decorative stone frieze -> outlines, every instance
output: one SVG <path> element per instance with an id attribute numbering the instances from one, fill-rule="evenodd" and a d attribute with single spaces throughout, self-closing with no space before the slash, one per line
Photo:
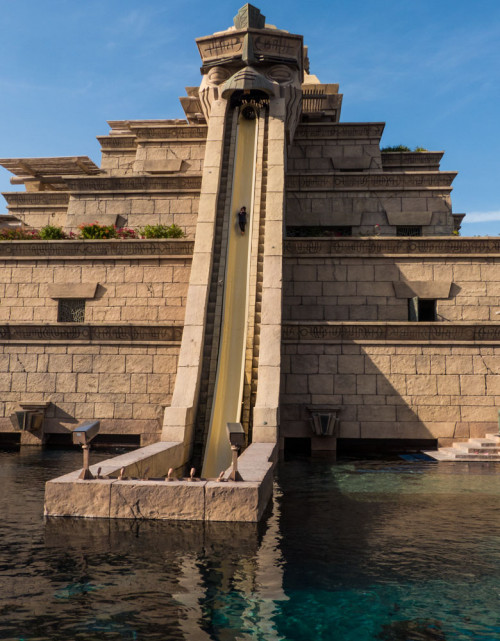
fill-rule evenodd
<path id="1" fill-rule="evenodd" d="M 440 238 L 436 237 L 414 238 L 363 238 L 359 239 L 341 238 L 288 239 L 285 243 L 285 256 L 336 256 L 353 256 L 397 254 L 429 254 L 442 256 L 500 254 L 500 239 L 490 238 Z"/>
<path id="2" fill-rule="evenodd" d="M 157 126 L 153 127 L 135 126 L 131 123 L 130 128 L 136 134 L 137 140 L 142 142 L 150 140 L 157 142 L 161 140 L 205 140 L 207 136 L 207 126 L 193 126 L 189 125 L 183 126 Z"/>
<path id="3" fill-rule="evenodd" d="M 70 196 L 68 192 L 56 191 L 42 191 L 40 192 L 5 192 L 2 194 L 9 206 L 9 210 L 22 209 L 62 209 L 67 209 Z"/>
<path id="4" fill-rule="evenodd" d="M 181 341 L 183 328 L 179 326 L 129 324 L 125 325 L 92 325 L 80 323 L 59 324 L 6 324 L 0 325 L 0 342 L 18 341 L 27 342 L 49 341 L 64 342 L 78 341 L 103 343 L 112 342 L 125 343 L 129 342 L 162 343 L 177 343 Z"/>
<path id="5" fill-rule="evenodd" d="M 4 258 L 33 257 L 56 258 L 74 256 L 83 258 L 88 257 L 128 257 L 135 256 L 144 257 L 161 255 L 162 256 L 191 256 L 193 252 L 194 241 L 178 239 L 170 240 L 118 240 L 52 241 L 10 241 L 0 242 L 0 257 Z"/>
<path id="6" fill-rule="evenodd" d="M 152 192 L 164 192 L 177 191 L 182 192 L 186 191 L 193 192 L 198 192 L 201 188 L 201 176 L 188 176 L 190 177 L 176 176 L 161 177 L 155 176 L 138 176 L 122 177 L 112 176 L 110 177 L 88 178 L 66 178 L 64 181 L 70 191 L 77 193 L 98 192 L 108 192 L 112 193 L 131 192 L 147 193 Z"/>
<path id="7" fill-rule="evenodd" d="M 286 185 L 287 191 L 329 191 L 356 190 L 415 189 L 438 188 L 449 191 L 457 172 L 428 172 L 402 173 L 378 174 L 352 173 L 346 174 L 319 174 L 287 175 Z"/>
<path id="8" fill-rule="evenodd" d="M 471 343 L 496 343 L 500 341 L 500 324 L 496 323 L 409 323 L 398 322 L 386 323 L 377 322 L 369 323 L 350 322 L 306 323 L 289 323 L 283 323 L 282 341 L 287 342 L 317 342 L 321 343 L 364 342 L 442 342 L 447 344 L 451 341 Z"/>
<path id="9" fill-rule="evenodd" d="M 300 139 L 317 139 L 321 140 L 330 139 L 336 140 L 347 139 L 373 139 L 380 140 L 386 123 L 326 123 L 304 124 L 298 126 L 295 137 L 297 141 Z"/>

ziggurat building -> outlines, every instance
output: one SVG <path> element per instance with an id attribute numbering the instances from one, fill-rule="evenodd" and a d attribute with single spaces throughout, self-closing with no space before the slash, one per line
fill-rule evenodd
<path id="1" fill-rule="evenodd" d="M 456 173 L 439 169 L 443 152 L 381 152 L 382 122 L 346 123 L 341 120 L 342 97 L 336 84 L 323 84 L 311 73 L 302 37 L 267 25 L 257 8 L 245 4 L 230 29 L 196 40 L 202 62 L 200 87 L 189 87 L 181 101 L 186 120 L 110 121 L 110 134 L 98 137 L 103 155 L 100 167 L 86 157 L 1 159 L 0 163 L 15 175 L 11 182 L 26 189 L 5 193 L 9 214 L 31 228 L 60 224 L 67 233 L 88 222 L 138 228 L 156 224 L 181 226 L 186 238 L 166 240 L 78 240 L 1 242 L 0 387 L 2 394 L 0 429 L 25 444 L 66 442 L 75 426 L 92 418 L 100 421 L 100 439 L 155 449 L 168 445 L 171 466 L 181 470 L 186 463 L 200 469 L 218 427 L 228 419 L 226 398 L 233 397 L 232 421 L 243 424 L 247 445 L 241 465 L 258 449 L 271 462 L 283 448 L 329 452 L 362 444 L 444 446 L 495 430 L 500 393 L 499 328 L 500 290 L 500 240 L 456 237 L 463 214 L 453 214 L 450 194 Z M 9 417 L 22 408 L 43 413 L 43 420 L 29 429 L 18 429 Z M 249 213 L 246 234 L 240 235 L 235 213 L 245 204 Z M 237 342 L 223 360 L 228 336 Z"/>

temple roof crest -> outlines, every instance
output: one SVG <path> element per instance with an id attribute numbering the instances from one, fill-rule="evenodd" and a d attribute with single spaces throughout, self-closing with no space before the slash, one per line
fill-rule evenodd
<path id="1" fill-rule="evenodd" d="M 237 14 L 233 19 L 236 29 L 246 29 L 248 28 L 265 29 L 265 16 L 261 14 L 260 10 L 256 7 L 248 3 L 239 9 Z"/>

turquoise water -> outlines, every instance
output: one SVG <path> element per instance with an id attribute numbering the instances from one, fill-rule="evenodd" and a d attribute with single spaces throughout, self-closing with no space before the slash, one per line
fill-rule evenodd
<path id="1" fill-rule="evenodd" d="M 0 543 L 0 639 L 33 640 L 111 639 L 214 640 L 244 639 L 306 641 L 384 641 L 499 640 L 500 632 L 500 467 L 493 463 L 463 464 L 410 463 L 402 461 L 347 461 L 334 464 L 315 461 L 293 461 L 280 464 L 273 508 L 264 524 L 174 523 L 64 519 L 42 520 L 43 481 L 80 466 L 80 452 L 24 450 L 20 452 L 0 452 Z"/>

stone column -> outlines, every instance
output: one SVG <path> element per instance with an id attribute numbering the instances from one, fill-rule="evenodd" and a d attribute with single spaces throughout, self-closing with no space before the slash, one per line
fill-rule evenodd
<path id="1" fill-rule="evenodd" d="M 215 233 L 215 225 L 221 173 L 225 122 L 227 107 L 227 101 L 222 99 L 212 103 L 208 128 L 194 250 L 187 299 L 183 334 L 174 391 L 171 406 L 165 409 L 161 441 L 184 443 L 184 457 L 179 466 L 189 459 L 192 450 L 196 410 L 198 399 L 201 373 L 202 357 Z"/>
<path id="2" fill-rule="evenodd" d="M 281 348 L 282 282 L 283 236 L 285 164 L 286 152 L 286 104 L 284 98 L 273 98 L 270 103 L 268 138 L 268 170 L 266 200 L 266 215 L 264 249 L 260 344 L 257 394 L 253 417 L 253 442 L 269 442 L 276 443 L 278 439 Z"/>

